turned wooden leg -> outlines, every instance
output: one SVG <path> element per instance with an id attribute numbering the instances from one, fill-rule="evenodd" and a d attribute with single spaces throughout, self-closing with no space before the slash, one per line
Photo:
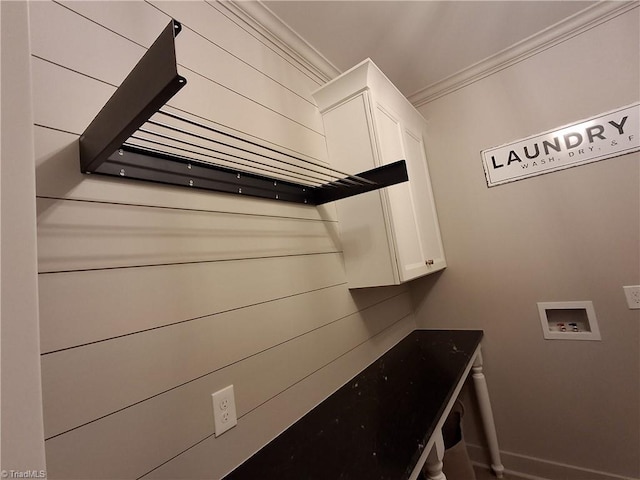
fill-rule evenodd
<path id="1" fill-rule="evenodd" d="M 502 478 L 504 473 L 504 467 L 501 462 L 494 420 L 486 380 L 483 371 L 483 361 L 481 352 L 479 349 L 472 367 L 472 375 L 479 405 L 480 413 L 489 448 L 491 459 L 491 467 L 493 471 L 498 478 Z"/>
<path id="2" fill-rule="evenodd" d="M 427 458 L 423 471 L 425 473 L 428 480 L 446 480 L 446 477 L 442 470 L 443 464 L 444 451 L 445 449 L 441 429 L 435 435 L 435 442 Z"/>

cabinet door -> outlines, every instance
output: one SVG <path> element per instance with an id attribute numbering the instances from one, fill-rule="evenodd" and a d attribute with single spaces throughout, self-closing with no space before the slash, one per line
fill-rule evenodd
<path id="1" fill-rule="evenodd" d="M 430 272 L 445 268 L 446 264 L 437 215 L 432 190 L 423 140 L 420 131 L 414 132 L 405 127 L 404 132 L 404 141 L 406 153 L 407 166 L 413 198 L 415 202 L 416 222 L 422 244 L 422 251 Z"/>
<path id="2" fill-rule="evenodd" d="M 390 226 L 386 220 L 384 204 L 380 191 L 374 191 L 340 200 L 336 205 L 339 221 L 338 225 L 348 281 L 350 288 L 366 287 L 395 284 L 399 283 Z M 380 162 L 373 126 L 372 111 L 369 94 L 365 91 L 350 98 L 323 114 L 329 157 L 334 168 L 354 174 L 379 166 Z"/>
<path id="3" fill-rule="evenodd" d="M 403 282 L 428 273 L 422 246 L 423 242 L 418 231 L 416 213 L 411 185 L 413 181 L 412 175 L 409 170 L 409 182 L 395 185 L 386 188 L 382 195 L 388 199 L 387 205 L 389 218 L 392 230 L 398 268 L 399 280 Z M 397 115 L 380 104 L 376 103 L 375 113 L 382 163 L 387 164 L 403 159 L 407 159 L 407 153 L 403 144 L 403 127 Z"/>

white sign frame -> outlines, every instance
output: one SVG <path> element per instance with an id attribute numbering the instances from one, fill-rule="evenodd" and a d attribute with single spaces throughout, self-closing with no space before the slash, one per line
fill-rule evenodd
<path id="1" fill-rule="evenodd" d="M 487 186 L 491 187 L 577 166 L 620 156 L 640 150 L 640 101 L 628 106 L 619 108 L 600 115 L 513 142 L 481 151 Z"/>

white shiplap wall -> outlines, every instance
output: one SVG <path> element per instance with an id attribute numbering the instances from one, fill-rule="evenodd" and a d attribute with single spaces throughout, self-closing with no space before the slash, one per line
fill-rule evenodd
<path id="1" fill-rule="evenodd" d="M 316 208 L 80 174 L 77 142 L 80 134 L 172 17 L 184 24 L 177 42 L 179 69 L 189 83 L 169 104 L 227 127 L 251 140 L 327 162 L 322 122 L 310 95 L 323 81 L 233 12 L 233 5 L 211 2 L 30 2 L 35 136 L 43 398 L 48 478 L 220 478 L 411 331 L 415 326 L 408 293 L 404 287 L 348 291 L 333 208 Z M 210 393 L 234 383 L 239 425 L 219 438 L 214 438 Z"/>

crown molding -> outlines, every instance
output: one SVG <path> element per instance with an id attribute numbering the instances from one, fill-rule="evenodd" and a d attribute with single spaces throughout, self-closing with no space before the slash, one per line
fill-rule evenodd
<path id="1" fill-rule="evenodd" d="M 473 83 L 574 37 L 588 30 L 639 7 L 640 1 L 603 0 L 495 54 L 444 79 L 427 86 L 410 95 L 408 99 L 414 106 L 418 107 Z M 291 62 L 321 85 L 338 76 L 342 72 L 266 6 L 259 1 L 228 0 L 208 2 L 219 8 L 224 8 L 262 37 L 272 48 Z"/>
<path id="2" fill-rule="evenodd" d="M 640 6 L 640 2 L 636 0 L 628 2 L 610 1 L 605 0 L 583 10 L 511 46 L 440 81 L 434 83 L 410 95 L 408 99 L 414 106 L 418 107 L 473 83 L 580 34 Z"/>
<path id="3" fill-rule="evenodd" d="M 286 58 L 313 79 L 320 85 L 327 82 L 341 73 L 335 66 L 272 11 L 259 1 L 228 0 L 226 1 L 208 2 L 226 9 L 257 33 L 269 43 L 270 47 Z"/>

